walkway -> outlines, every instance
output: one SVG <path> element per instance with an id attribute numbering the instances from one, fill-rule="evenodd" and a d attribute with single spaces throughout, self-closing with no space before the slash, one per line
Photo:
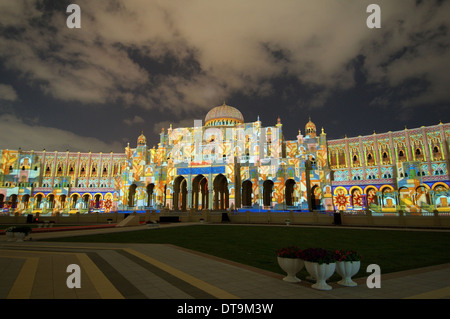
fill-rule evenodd
<path id="1" fill-rule="evenodd" d="M 268 299 L 392 299 L 411 298 L 450 299 L 450 264 L 390 274 L 381 275 L 381 288 L 368 289 L 365 278 L 357 279 L 358 287 L 342 287 L 333 283 L 333 289 L 329 291 L 319 291 L 311 288 L 311 283 L 304 280 L 297 284 L 287 283 L 281 280 L 283 276 L 171 245 L 155 244 L 68 243 L 37 241 L 7 242 L 5 236 L 0 236 L 0 299 Z M 33 234 L 34 239 L 80 235 L 105 232 L 132 231 L 146 228 L 146 225 L 133 227 L 64 231 Z M 81 288 L 68 288 L 66 282 L 71 273 L 67 273 L 67 267 L 72 264 L 79 265 L 81 270 Z M 186 224 L 165 224 L 160 227 L 178 227 Z"/>

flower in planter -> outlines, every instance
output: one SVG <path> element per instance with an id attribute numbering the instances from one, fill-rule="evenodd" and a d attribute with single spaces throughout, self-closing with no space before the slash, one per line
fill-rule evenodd
<path id="1" fill-rule="evenodd" d="M 336 256 L 334 252 L 321 248 L 308 248 L 302 251 L 302 259 L 306 261 L 322 264 L 325 263 L 327 264 L 336 262 Z"/>
<path id="2" fill-rule="evenodd" d="M 340 250 L 336 250 L 335 253 L 337 262 L 338 261 L 351 261 L 349 262 L 356 261 L 361 261 L 362 257 L 359 253 L 353 250 L 350 250 L 342 249 Z"/>
<path id="3" fill-rule="evenodd" d="M 27 236 L 32 231 L 31 227 L 27 226 L 18 226 L 13 228 L 12 232 L 25 233 Z"/>
<path id="4" fill-rule="evenodd" d="M 291 246 L 289 247 L 284 247 L 276 250 L 277 257 L 286 258 L 302 258 L 302 251 L 299 247 L 295 246 Z"/>
<path id="5" fill-rule="evenodd" d="M 14 232 L 14 229 L 17 227 L 15 226 L 11 226 L 7 228 L 6 227 L 5 232 Z"/>

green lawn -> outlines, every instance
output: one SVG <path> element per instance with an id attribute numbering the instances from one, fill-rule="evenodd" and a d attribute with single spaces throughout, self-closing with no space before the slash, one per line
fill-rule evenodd
<path id="1" fill-rule="evenodd" d="M 392 272 L 445 263 L 450 262 L 450 232 L 414 231 L 329 228 L 308 228 L 277 226 L 211 225 L 191 226 L 129 232 L 55 239 L 51 241 L 79 242 L 138 243 L 168 243 L 220 257 L 274 272 L 284 274 L 277 264 L 275 249 L 285 246 L 297 245 L 302 248 L 319 247 L 330 249 L 338 249 L 345 248 L 359 251 L 364 257 L 359 274 L 354 277 L 363 277 L 369 275 L 365 271 L 368 264 L 379 264 L 382 274 Z M 307 273 L 304 269 L 299 275 L 301 279 Z"/>

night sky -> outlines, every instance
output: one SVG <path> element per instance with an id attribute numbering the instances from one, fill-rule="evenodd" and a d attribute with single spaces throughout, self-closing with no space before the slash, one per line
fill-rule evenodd
<path id="1" fill-rule="evenodd" d="M 246 122 L 254 122 L 259 116 L 263 126 L 275 125 L 279 115 L 283 124 L 284 137 L 288 140 L 295 139 L 299 129 L 303 132 L 309 116 L 319 130 L 323 127 L 330 139 L 394 131 L 449 122 L 450 110 L 450 1 L 369 0 L 328 1 L 274 0 L 219 1 L 211 0 L 136 1 L 132 0 L 98 1 L 31 1 L 1 0 L 0 5 L 0 149 L 99 152 L 123 152 L 128 141 L 133 148 L 142 130 L 146 136 L 150 147 L 158 144 L 161 127 L 191 127 L 196 119 L 203 120 L 210 109 L 224 102 L 241 110 Z M 66 8 L 72 2 L 81 7 L 81 28 L 68 29 Z M 368 29 L 366 8 L 373 2 L 381 7 L 381 28 Z"/>

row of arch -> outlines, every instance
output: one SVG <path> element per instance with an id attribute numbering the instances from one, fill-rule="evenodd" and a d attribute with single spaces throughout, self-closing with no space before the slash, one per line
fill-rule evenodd
<path id="1" fill-rule="evenodd" d="M 364 190 L 358 186 L 351 187 L 348 191 L 343 187 L 337 187 L 334 191 L 335 196 L 338 196 L 340 191 L 344 195 L 349 195 L 350 199 L 350 206 L 364 206 L 372 204 L 380 205 L 379 199 L 383 201 L 386 197 L 390 198 L 395 197 L 390 194 L 398 194 L 400 200 L 408 199 L 411 196 L 411 200 L 410 204 L 417 205 L 419 204 L 419 198 L 421 198 L 421 202 L 428 204 L 433 204 L 430 191 L 438 192 L 447 191 L 449 190 L 449 186 L 441 182 L 437 182 L 431 187 L 426 184 L 422 184 L 415 187 L 414 188 L 411 194 L 411 190 L 407 187 L 403 186 L 396 190 L 391 185 L 384 185 L 379 188 L 373 185 L 367 186 Z M 378 198 L 377 193 L 382 196 Z"/>
<path id="2" fill-rule="evenodd" d="M 208 180 L 204 175 L 200 174 L 193 179 L 192 188 L 192 207 L 197 210 L 202 209 L 207 209 L 209 206 L 209 184 Z M 222 174 L 218 174 L 213 181 L 213 209 L 218 210 L 224 210 L 229 208 L 229 200 L 228 179 Z M 179 176 L 174 180 L 173 205 L 174 210 L 187 210 L 187 196 L 188 192 L 187 187 L 187 182 L 186 178 L 182 176 Z"/>
<path id="3" fill-rule="evenodd" d="M 93 195 L 90 193 L 85 193 L 82 195 L 78 193 L 74 193 L 68 196 L 64 194 L 58 196 L 58 200 L 60 204 L 64 207 L 69 196 L 70 199 L 70 208 L 74 209 L 78 207 L 83 209 L 88 208 L 92 200 L 94 208 L 99 208 L 100 204 L 104 197 L 102 193 L 97 193 Z M 20 203 L 22 203 L 25 209 L 29 208 L 30 201 L 31 195 L 27 194 L 23 195 L 20 202 L 19 202 L 17 194 L 13 194 L 6 198 L 4 194 L 0 194 L 0 208 L 4 208 L 6 204 L 13 209 L 17 208 Z M 47 208 L 51 209 L 55 208 L 56 197 L 52 192 L 46 195 L 43 193 L 38 193 L 33 196 L 34 200 L 32 209 L 37 209 L 41 208 L 44 201 L 48 204 Z M 111 198 L 112 198 L 112 194 L 108 193 Z M 81 203 L 81 208 L 77 205 Z"/>
<path id="4" fill-rule="evenodd" d="M 212 188 L 210 188 L 209 181 L 206 176 L 199 174 L 192 180 L 191 191 L 189 195 L 187 178 L 181 175 L 175 178 L 173 185 L 172 208 L 175 210 L 185 211 L 188 207 L 188 196 L 191 196 L 190 201 L 190 206 L 196 210 L 208 209 L 210 206 L 215 210 L 225 210 L 230 208 L 230 203 L 229 199 L 230 195 L 227 178 L 223 174 L 219 174 L 214 178 Z M 253 206 L 253 184 L 250 180 L 246 180 L 242 183 L 241 194 L 241 203 L 243 207 L 249 207 Z M 263 191 L 262 202 L 263 206 L 268 207 L 272 207 L 272 196 L 274 189 L 274 182 L 270 180 L 266 180 L 263 184 Z M 285 201 L 287 206 L 293 206 L 295 201 L 294 192 L 296 182 L 292 179 L 288 179 L 285 184 Z M 131 184 L 128 190 L 128 206 L 133 208 L 136 204 L 136 196 L 137 184 Z M 152 206 L 155 204 L 154 195 L 154 184 L 152 183 L 146 186 L 147 195 L 146 206 Z"/>
<path id="5" fill-rule="evenodd" d="M 391 151 L 386 147 L 382 147 L 380 151 L 380 158 L 381 164 L 392 164 L 392 152 L 397 155 L 397 161 L 404 162 L 408 160 L 406 147 L 404 143 L 400 143 Z M 352 149 L 349 154 L 352 160 L 351 167 L 357 167 L 362 166 L 360 159 L 365 157 L 367 166 L 376 165 L 375 156 L 375 152 L 371 146 L 367 146 L 362 155 L 356 147 Z M 343 149 L 330 150 L 330 165 L 343 167 L 347 166 L 347 155 Z M 427 160 L 423 144 L 420 142 L 414 144 L 413 148 L 414 150 L 411 155 L 413 157 L 409 160 L 423 161 Z M 431 147 L 431 152 L 432 160 L 442 160 L 443 154 L 441 150 L 442 146 L 439 141 L 433 141 Z"/>
<path id="6" fill-rule="evenodd" d="M 53 186 L 49 183 L 42 183 L 41 187 L 48 188 L 62 188 L 60 187 L 66 188 L 68 187 L 73 188 L 71 187 L 85 188 L 87 184 L 83 183 L 78 183 L 78 184 L 63 182 L 65 183 L 57 183 L 53 184 Z M 39 187 L 39 182 L 21 182 L 17 183 L 13 182 L 5 182 L 4 185 L 6 187 L 35 187 L 33 188 Z M 107 182 L 103 183 L 99 183 L 101 184 L 95 183 L 88 184 L 90 188 L 98 188 L 96 187 L 105 188 L 110 187 L 110 185 Z"/>
<path id="7" fill-rule="evenodd" d="M 364 188 L 364 189 L 359 186 L 354 186 L 349 189 L 348 193 L 350 193 L 354 190 L 357 189 L 364 193 L 366 193 L 371 189 L 373 189 L 380 192 L 384 192 L 395 191 L 394 187 L 390 185 L 385 185 L 378 187 L 374 185 L 369 185 Z M 448 185 L 442 182 L 437 182 L 430 186 L 426 184 L 422 184 L 415 187 L 417 189 L 422 187 L 427 189 L 430 190 L 439 190 L 443 188 L 445 189 L 449 189 Z M 339 186 L 334 189 L 335 194 L 337 190 L 341 189 L 347 192 L 346 188 L 342 186 Z M 407 187 L 403 186 L 398 189 L 399 190 Z"/>
<path id="8" fill-rule="evenodd" d="M 213 184 L 213 192 L 214 196 L 212 209 L 219 210 L 229 209 L 229 195 L 227 178 L 224 175 L 220 174 L 215 177 Z M 208 185 L 208 181 L 206 177 L 202 175 L 198 175 L 193 179 L 192 196 L 192 207 L 198 210 L 200 208 L 204 209 L 208 207 L 209 190 Z M 187 183 L 186 178 L 182 176 L 178 176 L 175 180 L 174 185 L 174 209 L 179 210 L 186 210 L 187 190 Z M 253 184 L 250 180 L 245 180 L 242 184 L 241 195 L 242 207 L 251 207 L 253 204 Z M 274 186 L 274 182 L 270 180 L 266 180 L 263 184 L 263 205 L 269 208 L 272 204 L 272 194 Z M 286 205 L 292 206 L 294 202 L 294 195 L 295 181 L 289 178 L 286 182 Z"/>

